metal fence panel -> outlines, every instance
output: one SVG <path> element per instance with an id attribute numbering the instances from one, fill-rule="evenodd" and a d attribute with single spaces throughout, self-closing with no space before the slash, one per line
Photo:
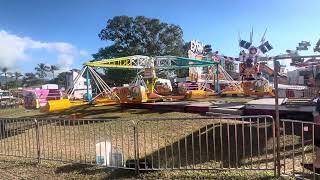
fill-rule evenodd
<path id="1" fill-rule="evenodd" d="M 319 93 L 320 89 L 316 87 L 309 87 L 303 91 L 303 97 L 307 97 L 312 98 L 316 97 Z"/>
<path id="2" fill-rule="evenodd" d="M 2 119 L 0 122 L 0 153 L 1 155 L 21 157 L 31 158 L 35 158 L 37 157 L 37 153 L 35 126 L 34 119 Z"/>
<path id="3" fill-rule="evenodd" d="M 4 118 L 0 119 L 0 155 L 31 158 L 40 160 L 48 160 L 74 163 L 95 164 L 109 167 L 142 170 L 225 170 L 269 170 L 275 172 L 276 166 L 275 125 L 273 118 L 269 116 L 247 116 L 243 117 L 218 117 L 178 118 L 166 118 L 141 120 L 137 122 L 122 120 L 88 119 L 49 119 L 45 118 L 29 119 L 14 119 Z"/>
<path id="4" fill-rule="evenodd" d="M 281 119 L 281 124 L 282 138 L 280 139 L 281 145 L 280 150 L 282 170 L 281 174 L 286 174 L 294 176 L 299 176 L 302 178 L 307 178 L 314 179 L 319 178 L 315 171 L 314 166 L 311 171 L 307 170 L 303 167 L 303 164 L 308 163 L 312 163 L 315 159 L 315 154 L 316 148 L 314 144 L 315 142 L 315 135 L 319 137 L 320 129 L 320 125 L 312 122 L 299 121 L 295 120 L 285 119 Z"/>
<path id="5" fill-rule="evenodd" d="M 30 158 L 41 160 L 49 160 L 66 162 L 103 165 L 110 167 L 126 168 L 130 168 L 126 162 L 134 160 L 133 127 L 132 121 L 120 121 L 93 119 L 80 120 L 66 119 L 39 119 L 0 119 L 0 155 Z"/>
<path id="6" fill-rule="evenodd" d="M 142 170 L 255 170 L 270 170 L 276 172 L 276 149 L 280 151 L 281 174 L 286 174 L 315 179 L 317 175 L 314 168 L 311 172 L 303 168 L 302 164 L 314 162 L 315 156 L 315 134 L 319 133 L 320 125 L 310 122 L 284 119 L 280 120 L 280 147 L 276 148 L 275 123 L 271 116 L 256 116 L 230 117 L 171 118 L 146 119 L 135 122 L 127 120 L 83 119 L 71 119 L 21 118 L 17 119 L 11 118 L 0 118 L 0 155 L 28 158 L 43 160 L 50 160 L 74 163 L 95 164 L 109 167 Z"/>
<path id="7" fill-rule="evenodd" d="M 139 121 L 137 127 L 138 145 L 137 145 L 139 170 L 145 170 L 180 169 L 187 170 L 233 169 L 250 170 L 275 170 L 275 148 L 274 141 L 275 137 L 274 130 L 274 122 L 272 116 L 247 116 L 249 117 L 233 118 L 227 117 L 215 118 L 211 117 L 195 118 L 151 119 Z"/>

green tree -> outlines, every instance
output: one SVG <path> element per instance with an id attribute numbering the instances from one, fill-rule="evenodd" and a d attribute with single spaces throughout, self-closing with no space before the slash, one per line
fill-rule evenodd
<path id="1" fill-rule="evenodd" d="M 24 76 L 19 72 L 14 72 L 13 74 L 16 81 L 18 81 L 20 77 Z"/>
<path id="2" fill-rule="evenodd" d="M 35 67 L 36 73 L 36 75 L 38 75 L 40 79 L 44 80 L 45 77 L 47 77 L 47 72 L 49 72 L 49 68 L 46 64 L 42 63 L 41 63 L 36 66 L 38 67 Z"/>
<path id="3" fill-rule="evenodd" d="M 183 46 L 183 31 L 178 25 L 170 24 L 162 22 L 158 19 L 149 18 L 142 16 L 133 17 L 123 16 L 116 16 L 113 18 L 108 20 L 106 26 L 99 34 L 99 39 L 107 41 L 111 41 L 114 43 L 109 46 L 102 48 L 95 54 L 92 55 L 96 60 L 134 55 L 158 56 L 165 55 L 171 55 L 180 56 L 184 55 Z M 132 70 L 123 70 L 107 69 L 105 72 L 107 81 L 116 85 L 120 85 L 132 81 L 136 74 L 136 71 Z"/>
<path id="4" fill-rule="evenodd" d="M 50 81 L 50 83 L 57 84 L 61 87 L 65 87 L 66 85 L 66 76 L 68 72 L 62 72 L 58 74 L 57 77 L 56 77 Z"/>
<path id="5" fill-rule="evenodd" d="M 52 74 L 53 80 L 55 77 L 55 71 L 58 71 L 59 69 L 59 67 L 55 65 L 50 65 L 48 68 L 49 70 Z"/>
<path id="6" fill-rule="evenodd" d="M 42 80 L 39 79 L 35 73 L 25 73 L 25 74 L 22 80 L 23 85 L 27 87 L 32 86 L 38 85 L 42 83 Z"/>
<path id="7" fill-rule="evenodd" d="M 185 42 L 182 49 L 183 49 L 183 55 L 184 57 L 188 57 L 188 50 L 190 49 L 191 45 L 191 41 L 187 41 L 189 42 Z"/>
<path id="8" fill-rule="evenodd" d="M 19 82 L 22 83 L 18 80 L 20 80 L 20 77 L 24 76 L 19 72 L 15 72 L 12 74 L 15 79 L 15 83 L 14 84 L 17 88 L 19 86 Z"/>

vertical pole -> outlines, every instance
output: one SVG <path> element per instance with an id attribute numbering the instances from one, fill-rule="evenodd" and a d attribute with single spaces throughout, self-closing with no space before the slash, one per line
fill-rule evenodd
<path id="1" fill-rule="evenodd" d="M 216 93 L 220 93 L 219 78 L 219 65 L 217 62 L 216 67 L 216 82 L 215 89 Z"/>
<path id="2" fill-rule="evenodd" d="M 89 68 L 87 68 L 86 71 L 86 81 L 87 95 L 87 100 L 90 104 L 92 101 L 92 95 L 91 95 L 89 90 L 90 86 L 90 77 Z"/>
<path id="3" fill-rule="evenodd" d="M 277 177 L 281 176 L 280 175 L 281 170 L 280 159 L 280 128 L 279 111 L 279 104 L 278 99 L 279 101 L 278 92 L 278 73 L 280 66 L 279 67 L 279 62 L 277 61 L 277 57 L 275 57 L 274 60 L 274 80 L 275 98 L 275 120 L 276 125 L 275 129 L 276 133 L 276 142 L 277 146 L 276 147 L 276 157 L 277 173 Z"/>
<path id="4" fill-rule="evenodd" d="M 36 126 L 35 125 L 36 134 L 36 138 L 37 152 L 37 157 L 38 163 L 41 163 L 40 145 L 40 141 L 39 128 L 39 124 L 37 120 L 38 119 L 34 119 L 35 124 Z"/>
<path id="5" fill-rule="evenodd" d="M 136 175 L 139 175 L 139 152 L 137 151 L 139 151 L 138 147 L 139 149 L 138 144 L 138 135 L 137 126 L 136 122 L 133 122 L 134 138 L 134 155 L 135 159 L 134 157 L 135 161 L 135 171 Z"/>

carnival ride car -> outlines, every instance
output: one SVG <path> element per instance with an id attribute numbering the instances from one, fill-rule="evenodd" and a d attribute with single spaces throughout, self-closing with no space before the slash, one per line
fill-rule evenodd
<path id="1" fill-rule="evenodd" d="M 158 78 L 156 74 L 156 70 L 169 71 L 171 70 L 184 69 L 192 67 L 207 67 L 220 66 L 216 62 L 182 57 L 170 56 L 162 56 L 152 57 L 137 55 L 111 59 L 104 59 L 97 61 L 90 61 L 84 64 L 84 66 L 75 80 L 74 85 L 79 78 L 85 76 L 87 80 L 87 87 L 88 91 L 86 95 L 86 102 L 72 101 L 74 89 L 71 89 L 67 95 L 71 105 L 65 105 L 66 100 L 61 101 L 62 103 L 58 100 L 49 101 L 46 110 L 51 111 L 62 110 L 64 107 L 69 108 L 70 106 L 89 103 L 99 105 L 104 104 L 127 103 L 142 103 L 151 100 L 163 100 L 167 98 L 173 99 L 176 96 L 170 96 L 170 92 L 172 91 L 172 86 L 169 80 Z M 130 85 L 121 87 L 115 87 L 111 88 L 99 75 L 99 70 L 104 68 L 123 69 L 133 69 L 137 70 L 137 75 L 134 81 Z M 199 84 L 198 89 L 184 91 L 184 94 L 179 95 L 186 98 L 201 97 L 205 97 L 213 94 L 214 91 L 207 86 L 207 80 Z M 90 81 L 96 88 L 97 92 L 94 96 L 89 91 Z M 209 73 L 213 73 L 211 70 Z"/>
<path id="2" fill-rule="evenodd" d="M 239 38 L 239 44 L 240 48 L 245 49 L 240 52 L 239 57 L 240 62 L 239 66 L 241 81 L 240 83 L 234 86 L 230 86 L 221 93 L 223 94 L 241 94 L 249 96 L 274 96 L 272 88 L 269 84 L 269 81 L 263 77 L 262 70 L 270 74 L 274 71 L 266 65 L 262 63 L 260 63 L 261 59 L 261 55 L 273 49 L 273 48 L 268 41 L 265 41 L 265 36 L 267 29 L 263 35 L 261 39 L 261 44 L 257 47 L 253 46 L 252 40 L 253 38 L 253 30 L 250 34 L 250 42 L 246 41 Z"/>

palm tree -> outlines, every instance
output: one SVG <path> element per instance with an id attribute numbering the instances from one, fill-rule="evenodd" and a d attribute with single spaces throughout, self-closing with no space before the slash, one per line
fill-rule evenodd
<path id="1" fill-rule="evenodd" d="M 37 70 L 37 76 L 38 74 L 39 78 L 44 79 L 47 75 L 48 70 L 49 72 L 49 67 L 45 64 L 43 63 L 41 63 L 36 66 L 38 67 L 35 67 L 36 72 Z"/>
<path id="2" fill-rule="evenodd" d="M 8 74 L 8 68 L 5 67 L 1 69 L 2 73 L 3 75 L 4 73 L 5 79 L 5 85 L 7 90 L 8 88 L 7 76 Z"/>
<path id="3" fill-rule="evenodd" d="M 14 75 L 16 82 L 20 77 L 24 76 L 19 72 L 14 72 Z"/>
<path id="4" fill-rule="evenodd" d="M 51 65 L 50 64 L 49 69 L 53 76 L 53 80 L 55 77 L 55 76 L 54 72 L 59 70 L 59 67 L 55 65 Z"/>
<path id="5" fill-rule="evenodd" d="M 23 76 L 20 72 L 14 72 L 13 75 L 14 78 L 15 76 L 15 85 L 18 86 L 18 82 L 19 78 Z"/>
<path id="6" fill-rule="evenodd" d="M 28 87 L 34 85 L 36 85 L 41 82 L 36 75 L 37 74 L 31 73 L 25 73 L 25 74 L 22 80 L 23 85 L 27 86 Z"/>

